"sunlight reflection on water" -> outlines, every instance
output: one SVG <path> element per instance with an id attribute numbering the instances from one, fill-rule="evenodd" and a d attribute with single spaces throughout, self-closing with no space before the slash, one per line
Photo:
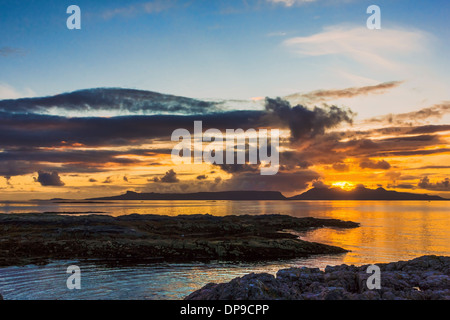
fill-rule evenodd
<path id="1" fill-rule="evenodd" d="M 266 272 L 274 274 L 280 269 L 295 266 L 323 267 L 342 263 L 358 265 L 411 259 L 425 254 L 450 255 L 450 209 L 447 202 L 407 201 L 203 201 L 130 201 L 126 202 L 114 201 L 115 202 L 80 204 L 71 203 L 57 204 L 48 202 L 0 204 L 0 211 L 5 213 L 20 212 L 76 212 L 101 211 L 114 216 L 134 213 L 175 215 L 182 214 L 210 214 L 217 215 L 240 214 L 284 214 L 300 217 L 311 217 L 342 219 L 362 223 L 360 228 L 347 230 L 326 228 L 309 231 L 297 234 L 303 239 L 342 247 L 352 251 L 343 255 L 324 255 L 287 261 L 259 263 L 226 263 L 158 264 L 114 267 L 95 264 L 91 262 L 56 261 L 46 266 L 33 266 L 0 268 L 0 289 L 5 299 L 180 299 L 195 290 L 210 282 L 224 282 L 251 272 Z M 69 291 L 66 287 L 66 267 L 75 263 L 82 267 L 82 291 Z"/>

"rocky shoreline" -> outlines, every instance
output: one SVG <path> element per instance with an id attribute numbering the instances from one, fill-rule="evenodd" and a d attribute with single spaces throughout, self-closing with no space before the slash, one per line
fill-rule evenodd
<path id="1" fill-rule="evenodd" d="M 258 274 L 253 273 L 233 280 L 227 283 L 219 284 L 210 283 L 189 295 L 185 300 L 450 300 L 450 256 L 424 256 L 412 260 L 381 264 L 377 264 L 381 271 L 381 289 L 368 290 L 367 279 L 371 274 L 366 273 L 368 265 L 358 267 L 345 265 L 328 267 L 323 272 L 317 268 L 292 268 L 279 270 L 275 276 L 266 273 Z"/>
<path id="2" fill-rule="evenodd" d="M 283 231 L 287 230 L 304 231 L 309 229 L 325 227 L 348 228 L 358 227 L 359 223 L 329 219 L 301 218 L 279 215 L 237 216 L 183 215 L 174 217 L 157 215 L 141 215 L 135 214 L 117 217 L 102 215 L 83 215 L 48 213 L 29 213 L 25 214 L 0 214 L 0 266 L 19 265 L 34 263 L 46 263 L 51 260 L 64 259 L 96 259 L 105 262 L 120 262 L 163 261 L 182 262 L 220 260 L 237 261 L 266 260 L 293 258 L 316 254 L 335 254 L 348 252 L 342 248 L 300 240 L 297 236 Z"/>

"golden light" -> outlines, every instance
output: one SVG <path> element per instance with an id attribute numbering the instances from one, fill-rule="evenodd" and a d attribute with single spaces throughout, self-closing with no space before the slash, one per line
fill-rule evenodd
<path id="1" fill-rule="evenodd" d="M 331 185 L 334 187 L 338 187 L 344 190 L 348 191 L 354 189 L 355 185 L 353 183 L 344 181 L 339 181 L 341 182 L 336 182 Z"/>

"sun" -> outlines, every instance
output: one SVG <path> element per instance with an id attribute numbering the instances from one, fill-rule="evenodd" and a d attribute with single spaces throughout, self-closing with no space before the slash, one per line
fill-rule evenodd
<path id="1" fill-rule="evenodd" d="M 333 183 L 332 184 L 333 187 L 338 187 L 344 190 L 348 191 L 354 189 L 354 185 L 355 186 L 353 183 L 344 181 L 341 181 Z"/>

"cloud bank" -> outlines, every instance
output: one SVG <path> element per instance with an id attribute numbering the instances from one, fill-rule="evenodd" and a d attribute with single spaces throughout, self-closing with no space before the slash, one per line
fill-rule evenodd
<path id="1" fill-rule="evenodd" d="M 85 117 L 103 112 L 108 115 L 131 114 L 180 114 L 207 113 L 220 110 L 215 102 L 209 102 L 188 98 L 158 93 L 149 91 L 117 88 L 96 88 L 92 89 L 83 90 L 46 97 L 15 99 L 4 100 L 0 101 L 0 111 L 12 113 L 64 114 L 72 116 L 79 116 Z"/>
<path id="2" fill-rule="evenodd" d="M 82 175 L 85 182 L 104 188 L 117 188 L 119 183 L 145 191 L 166 192 L 187 192 L 215 190 L 276 190 L 288 193 L 299 192 L 316 182 L 324 180 L 323 170 L 332 170 L 333 175 L 351 175 L 356 168 L 366 177 L 379 175 L 390 181 L 401 181 L 396 187 L 418 185 L 419 175 L 403 175 L 401 171 L 409 166 L 399 164 L 402 157 L 406 159 L 415 156 L 440 156 L 450 153 L 446 132 L 450 132 L 450 125 L 432 125 L 396 124 L 419 118 L 432 118 L 444 114 L 449 109 L 446 102 L 419 111 L 392 116 L 395 121 L 389 121 L 385 118 L 370 120 L 368 129 L 352 129 L 354 114 L 351 110 L 337 106 L 307 107 L 301 104 L 294 105 L 281 98 L 265 98 L 263 110 L 223 110 L 208 102 L 192 99 L 125 89 L 93 89 L 49 97 L 9 100 L 0 101 L 0 176 L 7 178 L 8 185 L 12 184 L 11 177 L 36 174 L 35 181 L 43 186 L 67 186 L 70 182 L 69 176 Z M 223 132 L 227 129 L 272 128 L 280 129 L 283 135 L 280 139 L 280 172 L 274 176 L 260 176 L 259 165 L 242 164 L 238 165 L 228 164 L 213 166 L 205 171 L 177 174 L 178 170 L 170 160 L 171 148 L 170 136 L 175 129 L 184 128 L 193 133 L 194 121 L 202 121 L 204 130 L 215 127 Z M 318 90 L 310 95 L 320 98 L 374 93 L 396 87 L 399 82 L 389 82 L 375 86 L 337 90 Z M 86 110 L 96 111 L 108 109 L 134 112 L 129 115 L 71 117 L 65 114 L 55 115 L 42 113 L 56 108 L 82 113 Z M 439 182 L 422 181 L 420 187 L 438 191 L 446 190 L 445 179 L 429 175 L 432 179 Z M 140 176 L 132 173 L 134 168 L 149 168 L 154 173 Z M 159 114 L 143 114 L 153 110 L 153 105 Z M 136 184 L 139 179 L 143 180 L 148 185 Z M 429 165 L 427 170 L 438 169 Z M 155 173 L 161 165 L 161 172 Z M 392 163 L 391 156 L 396 158 Z"/>

